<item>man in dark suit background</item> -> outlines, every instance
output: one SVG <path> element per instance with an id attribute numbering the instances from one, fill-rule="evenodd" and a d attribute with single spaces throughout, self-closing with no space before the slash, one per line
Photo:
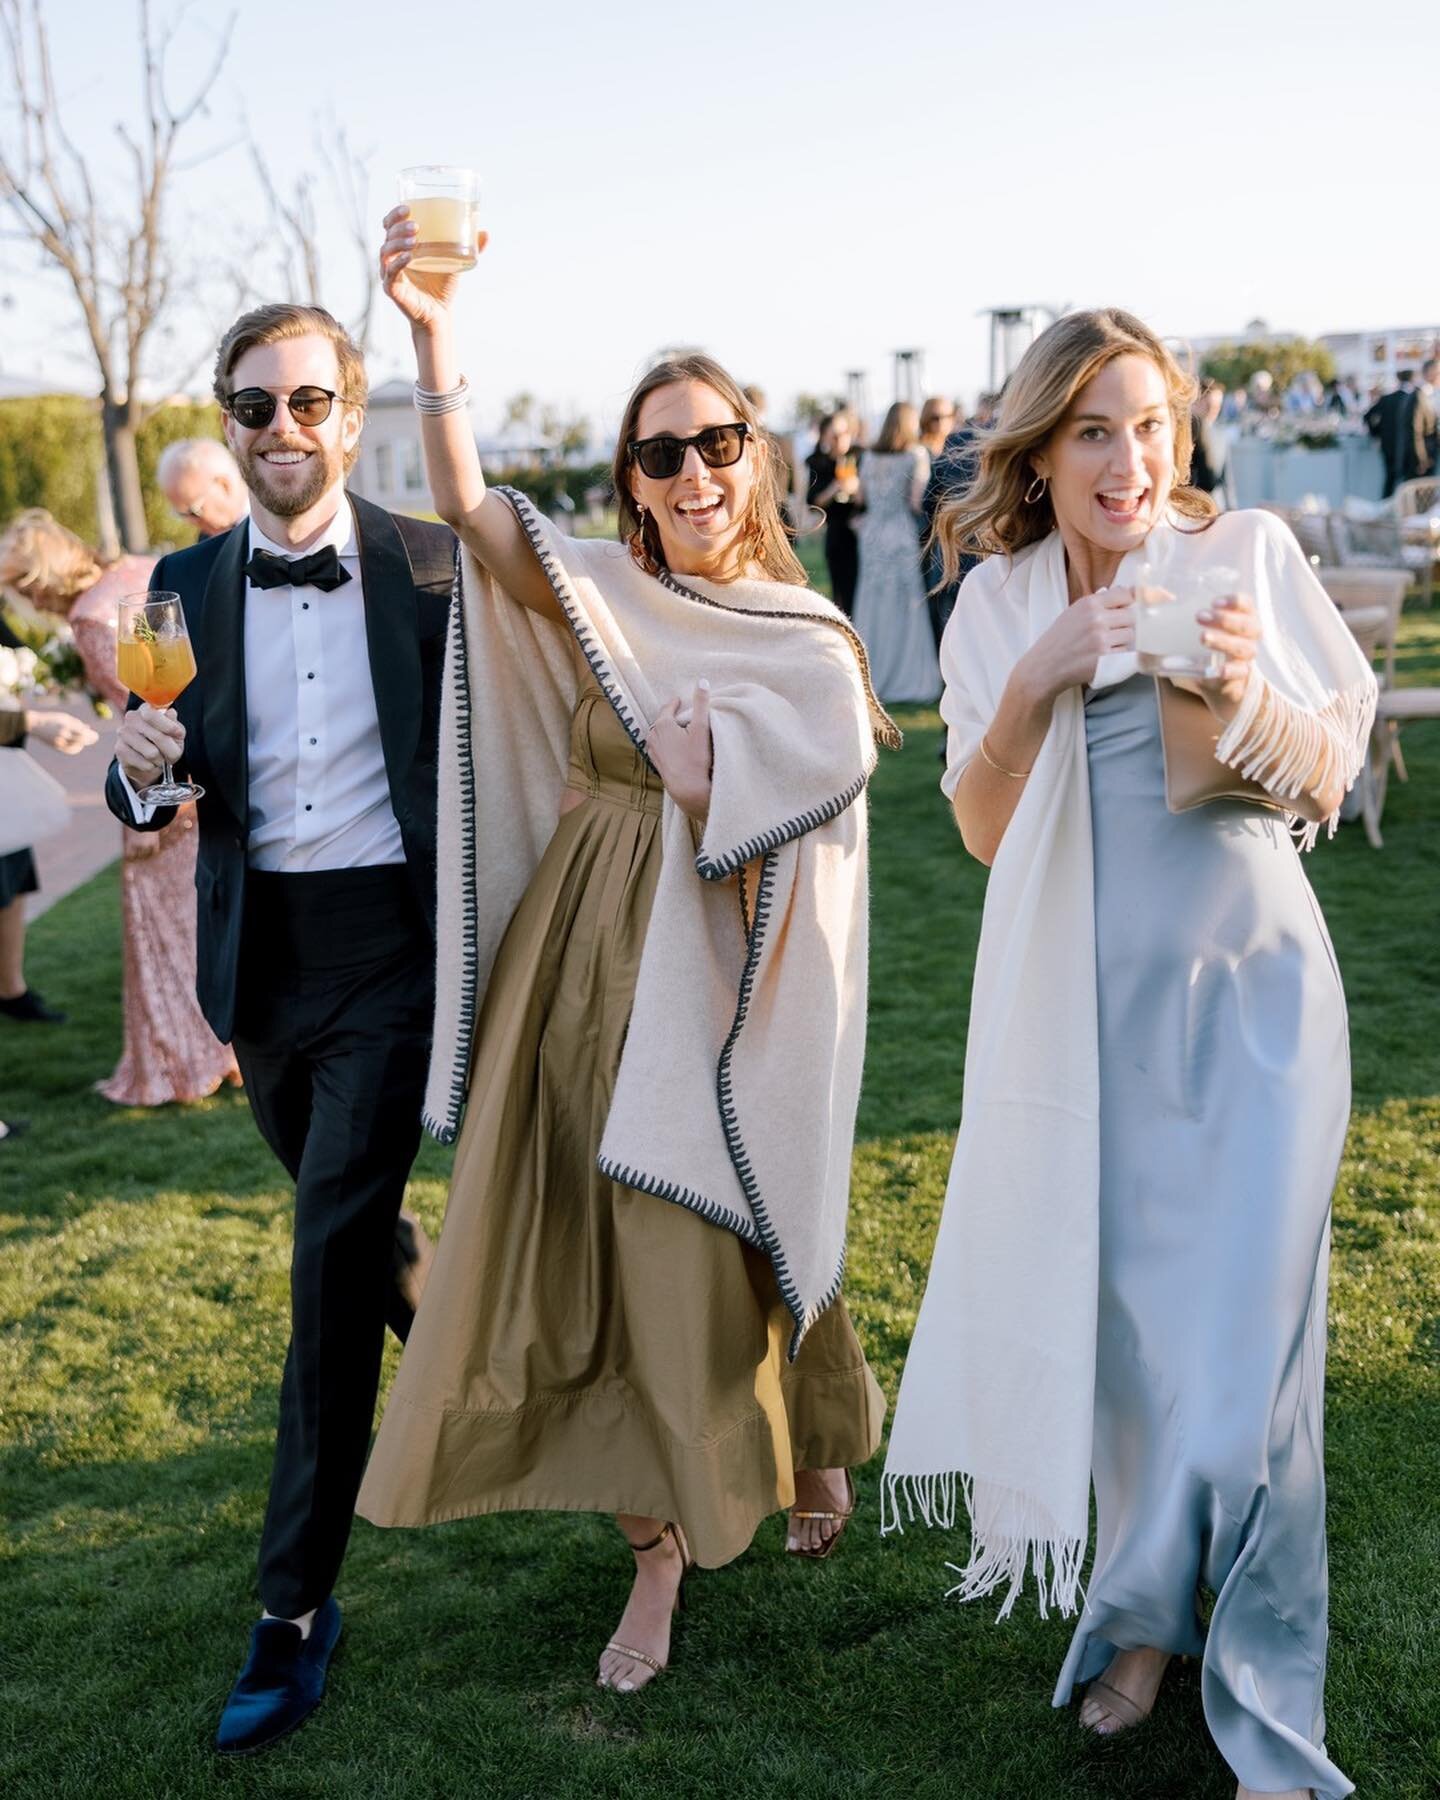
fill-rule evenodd
<path id="1" fill-rule="evenodd" d="M 1433 410 L 1415 388 L 1413 370 L 1403 369 L 1398 372 L 1396 389 L 1380 397 L 1365 414 L 1365 422 L 1370 434 L 1378 440 L 1384 462 L 1385 474 L 1383 497 L 1388 498 L 1400 483 L 1430 473 L 1432 466 L 1426 440 L 1435 429 Z"/>
<path id="2" fill-rule="evenodd" d="M 927 594 L 927 607 L 937 652 L 957 598 L 961 581 L 980 559 L 970 554 L 962 555 L 955 582 L 944 584 L 943 556 L 934 538 L 934 525 L 941 504 L 963 490 L 973 480 L 978 464 L 978 435 L 975 423 L 962 418 L 946 438 L 943 448 L 934 459 L 922 500 L 921 515 L 922 566 Z"/>
<path id="3" fill-rule="evenodd" d="M 199 673 L 168 713 L 133 704 L 122 722 L 106 788 L 111 811 L 137 829 L 160 829 L 174 814 L 137 799 L 166 759 L 199 783 L 197 995 L 220 1041 L 232 1040 L 258 1127 L 295 1182 L 291 1339 L 282 1380 L 278 1436 L 260 1552 L 261 1621 L 220 1723 L 217 1750 L 256 1751 L 301 1723 L 319 1701 L 341 1617 L 333 1594 L 370 1438 L 386 1320 L 405 1337 L 428 1244 L 399 1206 L 419 1141 L 433 998 L 436 766 L 441 679 L 455 559 L 449 528 L 392 515 L 344 491 L 358 451 L 367 391 L 363 359 L 340 325 L 319 307 L 272 305 L 244 314 L 220 344 L 214 384 L 226 435 L 250 493 L 249 515 L 228 532 L 160 560 L 151 587 L 181 594 Z"/>

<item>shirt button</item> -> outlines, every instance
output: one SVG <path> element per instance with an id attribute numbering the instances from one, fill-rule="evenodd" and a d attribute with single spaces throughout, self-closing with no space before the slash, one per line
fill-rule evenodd
<path id="1" fill-rule="evenodd" d="M 311 803 L 306 803 L 304 809 L 307 813 L 312 811 L 313 807 Z"/>
<path id="2" fill-rule="evenodd" d="M 310 745 L 313 746 L 318 743 L 318 739 L 312 736 L 309 740 Z"/>
<path id="3" fill-rule="evenodd" d="M 316 678 L 314 672 L 307 672 L 307 680 L 312 680 Z"/>
<path id="4" fill-rule="evenodd" d="M 302 610 L 309 610 L 310 603 L 306 602 L 302 602 Z"/>

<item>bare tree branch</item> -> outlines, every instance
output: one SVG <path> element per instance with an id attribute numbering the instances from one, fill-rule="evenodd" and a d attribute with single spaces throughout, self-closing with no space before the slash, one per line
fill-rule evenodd
<path id="1" fill-rule="evenodd" d="M 370 166 L 373 152 L 358 154 L 352 149 L 345 126 L 332 121 L 332 131 L 321 138 L 318 147 L 338 201 L 348 236 L 357 261 L 362 301 L 349 329 L 363 355 L 367 352 L 373 328 L 377 284 L 376 226 L 369 213 Z"/>
<path id="2" fill-rule="evenodd" d="M 163 31 L 154 25 L 150 0 L 137 0 L 142 111 L 140 130 L 115 126 L 128 155 L 131 206 L 124 217 L 101 199 L 88 162 L 67 128 L 54 74 L 44 0 L 0 0 L 0 38 L 9 66 L 18 124 L 17 144 L 0 147 L 0 197 L 22 232 L 67 277 L 84 325 L 100 382 L 108 466 L 127 547 L 144 548 L 145 528 L 133 437 L 145 412 L 139 397 L 151 338 L 174 292 L 174 274 L 163 224 L 180 134 L 204 108 L 221 74 L 233 34 L 235 15 L 226 19 L 209 65 L 184 102 L 172 102 L 166 87 L 166 59 L 190 0 Z"/>

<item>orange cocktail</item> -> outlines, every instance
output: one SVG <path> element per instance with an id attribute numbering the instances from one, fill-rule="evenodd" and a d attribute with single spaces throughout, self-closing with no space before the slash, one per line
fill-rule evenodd
<path id="1" fill-rule="evenodd" d="M 148 642 L 136 639 L 119 641 L 117 656 L 117 675 L 122 684 L 152 706 L 162 709 L 171 706 L 194 678 L 197 671 L 193 649 L 188 639 Z"/>
<path id="2" fill-rule="evenodd" d="M 163 713 L 196 678 L 197 665 L 179 594 L 155 591 L 121 598 L 117 614 L 117 675 L 122 684 L 141 700 Z M 149 805 L 172 806 L 203 797 L 204 789 L 191 782 L 177 781 L 169 762 L 163 762 L 163 779 L 138 791 L 138 798 Z"/>

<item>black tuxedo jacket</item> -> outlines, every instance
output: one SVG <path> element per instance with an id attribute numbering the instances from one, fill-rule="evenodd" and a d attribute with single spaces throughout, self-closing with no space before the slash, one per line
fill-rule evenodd
<path id="1" fill-rule="evenodd" d="M 242 520 L 232 531 L 160 559 L 151 578 L 151 590 L 179 592 L 196 655 L 197 675 L 174 707 L 187 735 L 181 770 L 207 790 L 198 804 L 197 917 L 197 998 L 208 1023 L 222 1043 L 233 1035 L 248 844 L 248 740 L 244 653 L 245 564 L 248 559 L 248 520 Z M 387 778 L 417 899 L 433 931 L 435 903 L 436 773 L 442 674 L 455 564 L 455 539 L 448 527 L 389 513 L 351 494 L 360 553 L 368 650 Z M 108 806 L 127 825 L 134 823 L 117 764 L 112 761 L 105 786 Z M 145 829 L 158 830 L 174 818 L 174 809 L 159 809 Z"/>

